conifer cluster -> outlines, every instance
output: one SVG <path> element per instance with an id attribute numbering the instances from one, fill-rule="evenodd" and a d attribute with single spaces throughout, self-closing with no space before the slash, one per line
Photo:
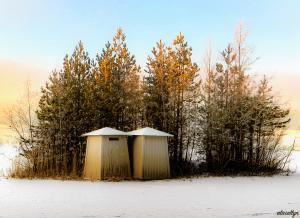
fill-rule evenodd
<path id="1" fill-rule="evenodd" d="M 214 61 L 209 53 L 201 70 L 192 57 L 192 48 L 181 33 L 176 37 L 172 44 L 168 46 L 161 40 L 157 43 L 148 57 L 144 73 L 128 49 L 124 32 L 120 28 L 115 36 L 95 58 L 91 59 L 80 41 L 72 55 L 64 58 L 62 70 L 54 70 L 43 88 L 37 111 L 37 123 L 29 127 L 32 133 L 30 141 L 20 138 L 21 144 L 31 144 L 23 149 L 29 158 L 30 173 L 35 176 L 69 176 L 76 177 L 82 175 L 85 152 L 85 139 L 80 136 L 87 132 L 107 126 L 127 131 L 147 126 L 168 132 L 174 135 L 169 141 L 170 162 L 173 176 L 197 172 L 200 163 L 208 172 L 258 172 L 264 170 L 277 170 L 282 168 L 288 156 L 278 144 L 288 121 L 289 110 L 285 109 L 276 101 L 266 77 L 257 82 L 248 72 L 251 63 L 243 32 L 239 31 L 235 43 L 231 43 L 221 54 L 221 59 Z"/>

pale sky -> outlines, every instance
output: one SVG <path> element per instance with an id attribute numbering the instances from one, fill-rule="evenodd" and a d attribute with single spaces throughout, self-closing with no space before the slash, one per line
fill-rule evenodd
<path id="1" fill-rule="evenodd" d="M 101 50 L 106 42 L 111 39 L 118 27 L 122 27 L 127 35 L 127 43 L 131 52 L 136 55 L 138 64 L 144 66 L 148 55 L 157 41 L 162 39 L 169 44 L 179 32 L 183 32 L 189 44 L 193 47 L 194 59 L 201 67 L 203 54 L 209 43 L 213 44 L 213 49 L 218 52 L 225 48 L 228 42 L 232 41 L 235 27 L 241 21 L 245 24 L 249 32 L 248 43 L 253 50 L 254 57 L 259 57 L 252 71 L 257 75 L 266 74 L 272 78 L 274 90 L 282 96 L 283 102 L 287 102 L 292 108 L 293 121 L 290 129 L 300 129 L 300 12 L 300 1 L 283 0 L 205 1 L 154 0 L 142 1 L 135 0 L 87 1 L 39 0 L 0 0 L 0 110 L 15 101 L 20 94 L 25 80 L 30 77 L 36 90 L 44 84 L 52 69 L 61 67 L 63 57 L 72 51 L 79 40 L 83 41 L 92 58 Z M 5 127 L 0 116 L 0 138 L 4 135 Z"/>

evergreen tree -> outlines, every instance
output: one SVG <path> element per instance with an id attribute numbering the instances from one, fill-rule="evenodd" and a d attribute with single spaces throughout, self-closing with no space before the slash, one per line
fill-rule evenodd
<path id="1" fill-rule="evenodd" d="M 96 88 L 94 98 L 98 100 L 96 112 L 101 115 L 100 119 L 96 118 L 101 122 L 98 127 L 110 126 L 127 131 L 137 128 L 140 124 L 141 110 L 141 93 L 139 79 L 140 68 L 136 63 L 135 57 L 130 54 L 125 41 L 126 37 L 121 29 L 118 29 L 116 36 L 113 39 L 112 43 L 108 42 L 100 55 L 97 55 L 96 64 L 95 68 L 93 72 L 94 77 L 93 81 Z"/>
<path id="2" fill-rule="evenodd" d="M 187 126 L 190 124 L 186 122 L 186 115 L 184 114 L 184 110 L 185 102 L 189 101 L 190 93 L 193 93 L 197 88 L 196 80 L 199 69 L 196 63 L 192 62 L 192 49 L 185 40 L 184 36 L 180 33 L 173 42 L 174 49 L 168 51 L 171 58 L 171 68 L 168 80 L 168 83 L 171 95 L 170 96 L 171 107 L 173 112 L 173 128 L 171 132 L 174 134 L 173 148 L 172 150 L 175 163 L 179 162 L 180 164 L 183 160 L 183 156 L 184 142 L 186 139 L 186 134 Z"/>
<path id="3" fill-rule="evenodd" d="M 169 140 L 169 147 L 172 171 L 176 174 L 181 173 L 184 159 L 186 161 L 191 146 L 194 144 L 195 133 L 188 130 L 194 130 L 192 117 L 198 117 L 193 114 L 198 111 L 193 109 L 196 104 L 198 98 L 195 94 L 199 88 L 199 80 L 197 80 L 198 65 L 192 62 L 192 48 L 189 47 L 182 34 L 180 33 L 173 42 L 173 47 L 166 47 L 162 41 L 158 42 L 156 46 L 152 51 L 152 56 L 148 57 L 147 67 L 146 71 L 147 75 L 144 79 L 144 102 L 146 123 L 155 128 L 172 133 L 175 136 Z M 193 101 L 195 104 L 191 106 Z"/>
<path id="4" fill-rule="evenodd" d="M 280 135 L 289 121 L 288 115 L 289 111 L 284 109 L 279 105 L 275 103 L 266 79 L 264 78 L 258 86 L 258 91 L 255 90 L 255 81 L 246 72 L 250 63 L 248 54 L 245 44 L 245 37 L 239 28 L 236 42 L 233 46 L 229 44 L 227 48 L 222 52 L 222 58 L 221 62 L 217 64 L 215 69 L 207 68 L 207 77 L 203 87 L 203 103 L 200 110 L 203 136 L 202 145 L 205 151 L 206 163 L 209 171 L 235 171 L 239 172 L 244 170 L 252 172 L 261 168 L 270 169 L 279 169 L 282 162 L 277 159 Z"/>
<path id="5" fill-rule="evenodd" d="M 146 75 L 144 78 L 143 85 L 144 97 L 143 99 L 145 107 L 144 112 L 144 122 L 146 126 L 150 126 L 161 130 L 169 132 L 170 131 L 170 127 L 169 123 L 172 118 L 170 113 L 169 96 L 170 96 L 168 83 L 168 79 L 171 67 L 171 61 L 170 57 L 168 53 L 169 48 L 166 47 L 164 43 L 160 40 L 152 50 L 152 56 L 154 57 L 149 56 L 146 69 L 145 68 Z"/>
<path id="6" fill-rule="evenodd" d="M 80 136 L 91 129 L 91 124 L 89 120 L 90 115 L 88 109 L 89 100 L 88 95 L 88 84 L 91 74 L 91 62 L 87 52 L 84 49 L 83 45 L 80 41 L 70 59 L 67 55 L 64 60 L 63 70 L 59 72 L 54 71 L 45 87 L 42 90 L 42 95 L 37 113 L 39 121 L 38 132 L 38 137 L 40 140 L 40 147 L 43 147 L 41 167 L 44 167 L 45 174 L 55 175 L 59 174 L 66 175 L 72 174 L 74 176 L 79 175 L 82 171 L 85 147 L 83 139 Z"/>

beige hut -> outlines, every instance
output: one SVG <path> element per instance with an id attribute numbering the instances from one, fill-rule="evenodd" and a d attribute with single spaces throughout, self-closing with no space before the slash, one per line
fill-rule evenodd
<path id="1" fill-rule="evenodd" d="M 167 138 L 173 135 L 160 131 L 156 130 L 152 128 L 147 127 L 129 132 L 128 135 L 132 136 L 132 141 L 129 145 L 132 152 L 132 164 L 133 170 L 132 174 L 135 179 L 164 179 L 170 177 L 170 172 L 169 159 Z"/>
<path id="2" fill-rule="evenodd" d="M 127 139 L 127 133 L 111 128 L 106 127 L 101 129 L 90 132 L 83 135 L 83 136 L 87 136 L 87 142 L 85 162 L 84 171 L 84 179 L 98 180 L 98 179 L 102 180 L 108 178 L 130 178 L 130 165 L 128 152 Z"/>

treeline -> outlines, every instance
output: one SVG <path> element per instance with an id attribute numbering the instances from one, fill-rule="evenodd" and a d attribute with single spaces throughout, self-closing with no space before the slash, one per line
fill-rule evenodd
<path id="1" fill-rule="evenodd" d="M 171 45 L 167 45 L 162 41 L 157 42 L 147 60 L 146 68 L 142 71 L 127 47 L 125 34 L 120 28 L 112 39 L 93 60 L 85 50 L 83 45 L 80 41 L 71 56 L 65 56 L 62 70 L 54 70 L 42 90 L 37 111 L 37 122 L 29 126 L 30 137 L 20 139 L 22 154 L 28 161 L 25 168 L 15 170 L 15 175 L 25 173 L 33 176 L 80 177 L 83 170 L 85 151 L 85 139 L 80 136 L 84 133 L 107 126 L 127 131 L 147 126 L 171 133 L 175 136 L 169 139 L 169 147 L 172 175 L 194 174 L 203 171 L 222 173 L 230 173 L 270 171 L 281 169 L 286 162 L 288 155 L 279 144 L 282 133 L 288 122 L 289 110 L 285 109 L 276 101 L 266 77 L 257 82 L 248 72 L 251 61 L 246 45 L 244 33 L 239 29 L 235 43 L 230 43 L 221 54 L 221 58 L 215 61 L 209 53 L 201 70 L 192 57 L 192 48 L 180 32 Z"/>

